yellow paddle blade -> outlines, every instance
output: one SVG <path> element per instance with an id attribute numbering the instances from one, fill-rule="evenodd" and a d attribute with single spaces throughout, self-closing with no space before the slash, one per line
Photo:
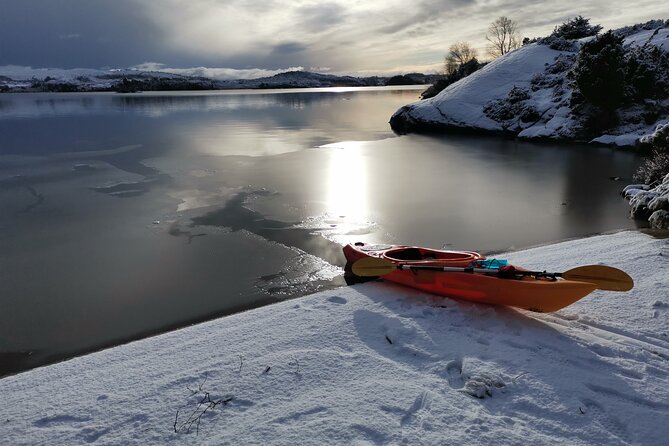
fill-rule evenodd
<path id="1" fill-rule="evenodd" d="M 628 291 L 632 289 L 634 285 L 633 279 L 625 272 L 616 268 L 600 265 L 591 265 L 574 268 L 567 271 L 562 274 L 563 279 L 592 283 L 596 285 L 598 289 L 613 291 Z"/>
<path id="2" fill-rule="evenodd" d="M 352 271 L 356 276 L 363 277 L 369 277 L 382 276 L 390 273 L 396 270 L 397 266 L 392 262 L 384 259 L 371 257 L 365 257 L 354 262 L 352 266 Z"/>

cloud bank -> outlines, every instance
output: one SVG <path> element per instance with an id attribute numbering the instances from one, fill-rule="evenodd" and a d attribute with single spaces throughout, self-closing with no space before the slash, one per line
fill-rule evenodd
<path id="1" fill-rule="evenodd" d="M 667 10 L 665 0 L 594 0 L 586 3 L 574 0 L 553 0 L 534 2 L 515 0 L 424 0 L 412 3 L 401 0 L 383 0 L 360 2 L 356 0 L 303 1 L 277 0 L 137 0 L 63 0 L 57 1 L 23 0 L 5 3 L 0 18 L 0 65 L 75 68 L 131 67 L 154 60 L 170 69 L 199 70 L 223 78 L 229 70 L 239 70 L 240 76 L 255 76 L 255 72 L 275 72 L 286 67 L 328 67 L 332 73 L 384 73 L 433 70 L 438 68 L 449 45 L 456 41 L 468 41 L 481 50 L 485 47 L 484 36 L 489 23 L 502 14 L 516 20 L 524 36 L 539 36 L 548 34 L 554 26 L 575 15 L 584 15 L 608 29 L 666 16 Z M 223 68 L 194 68 L 190 67 L 227 67 Z"/>

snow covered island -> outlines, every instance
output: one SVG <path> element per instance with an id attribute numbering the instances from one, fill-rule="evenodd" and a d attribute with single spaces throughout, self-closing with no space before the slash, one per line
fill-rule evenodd
<path id="1" fill-rule="evenodd" d="M 427 131 L 447 131 L 452 130 L 497 133 L 533 140 L 542 139 L 581 141 L 585 140 L 608 145 L 634 146 L 644 137 L 669 120 L 669 21 L 658 20 L 613 31 L 607 41 L 606 34 L 599 37 L 591 36 L 572 40 L 553 35 L 525 45 L 493 61 L 474 73 L 450 85 L 434 97 L 404 106 L 391 117 L 391 126 L 400 133 Z M 589 105 L 586 92 L 578 90 L 579 83 L 573 78 L 580 70 L 592 70 L 583 75 L 614 77 L 620 72 L 625 74 L 616 85 L 603 85 L 602 99 L 593 94 Z M 609 44 L 616 58 L 612 61 L 599 58 L 597 45 L 605 46 Z M 602 123 L 602 113 L 592 113 L 607 108 L 616 115 L 614 120 L 610 115 Z M 601 38 L 602 43 L 593 43 L 589 51 L 581 51 L 588 43 Z M 618 103 L 609 103 L 619 93 Z M 596 73 L 607 68 L 612 72 Z M 610 54 L 608 47 L 603 53 Z M 586 62 L 593 64 L 584 68 Z"/>
<path id="2" fill-rule="evenodd" d="M 627 293 L 598 292 L 555 314 L 540 314 L 437 298 L 391 284 L 375 282 L 329 291 L 235 315 L 0 379 L 0 434 L 3 444 L 119 444 L 128 445 L 203 444 L 243 444 L 320 445 L 324 444 L 601 445 L 662 445 L 669 436 L 669 243 L 637 232 L 625 232 L 556 244 L 507 254 L 509 261 L 534 269 L 564 270 L 578 265 L 603 263 L 626 270 L 635 279 L 635 288 Z"/>

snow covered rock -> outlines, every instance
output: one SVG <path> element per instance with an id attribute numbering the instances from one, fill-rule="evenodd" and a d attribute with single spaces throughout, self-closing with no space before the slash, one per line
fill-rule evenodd
<path id="1" fill-rule="evenodd" d="M 621 191 L 621 195 L 628 199 L 630 199 L 640 193 L 649 190 L 650 186 L 643 184 L 633 184 L 627 186 Z"/>
<path id="2" fill-rule="evenodd" d="M 630 200 L 631 212 L 632 217 L 636 219 L 649 219 L 651 212 L 649 208 L 649 203 L 658 196 L 654 191 L 641 191 L 633 196 Z"/>
<path id="3" fill-rule="evenodd" d="M 660 210 L 653 213 L 649 219 L 652 228 L 669 230 L 669 211 L 664 210 Z"/>
<path id="4" fill-rule="evenodd" d="M 649 157 L 639 169 L 635 175 L 635 179 L 650 184 L 633 184 L 624 188 L 621 194 L 630 200 L 631 210 L 631 215 L 635 218 L 648 220 L 653 228 L 664 229 L 669 229 L 669 123 L 658 125 L 653 133 L 644 136 L 641 140 L 642 146 L 652 151 Z"/>
<path id="5" fill-rule="evenodd" d="M 646 185 L 631 185 L 626 187 L 623 191 L 623 195 L 630 200 L 631 214 L 635 219 L 647 219 L 652 227 L 658 229 L 669 229 L 669 173 L 658 186 L 652 188 Z"/>

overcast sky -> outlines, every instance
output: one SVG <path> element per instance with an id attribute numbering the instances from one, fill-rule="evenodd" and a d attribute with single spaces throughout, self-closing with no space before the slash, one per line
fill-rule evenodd
<path id="1" fill-rule="evenodd" d="M 242 70 L 249 73 L 298 67 L 314 71 L 359 74 L 368 74 L 435 70 L 441 63 L 449 45 L 458 40 L 469 41 L 484 53 L 485 45 L 484 35 L 490 22 L 503 14 L 517 22 L 523 36 L 544 36 L 566 19 L 580 14 L 608 29 L 658 18 L 669 19 L 667 0 L 557 0 L 533 2 L 529 0 L 372 0 L 291 1 L 285 0 L 0 0 L 0 65 L 70 68 L 105 68 L 128 67 L 144 64 L 177 68 L 208 67 Z"/>

